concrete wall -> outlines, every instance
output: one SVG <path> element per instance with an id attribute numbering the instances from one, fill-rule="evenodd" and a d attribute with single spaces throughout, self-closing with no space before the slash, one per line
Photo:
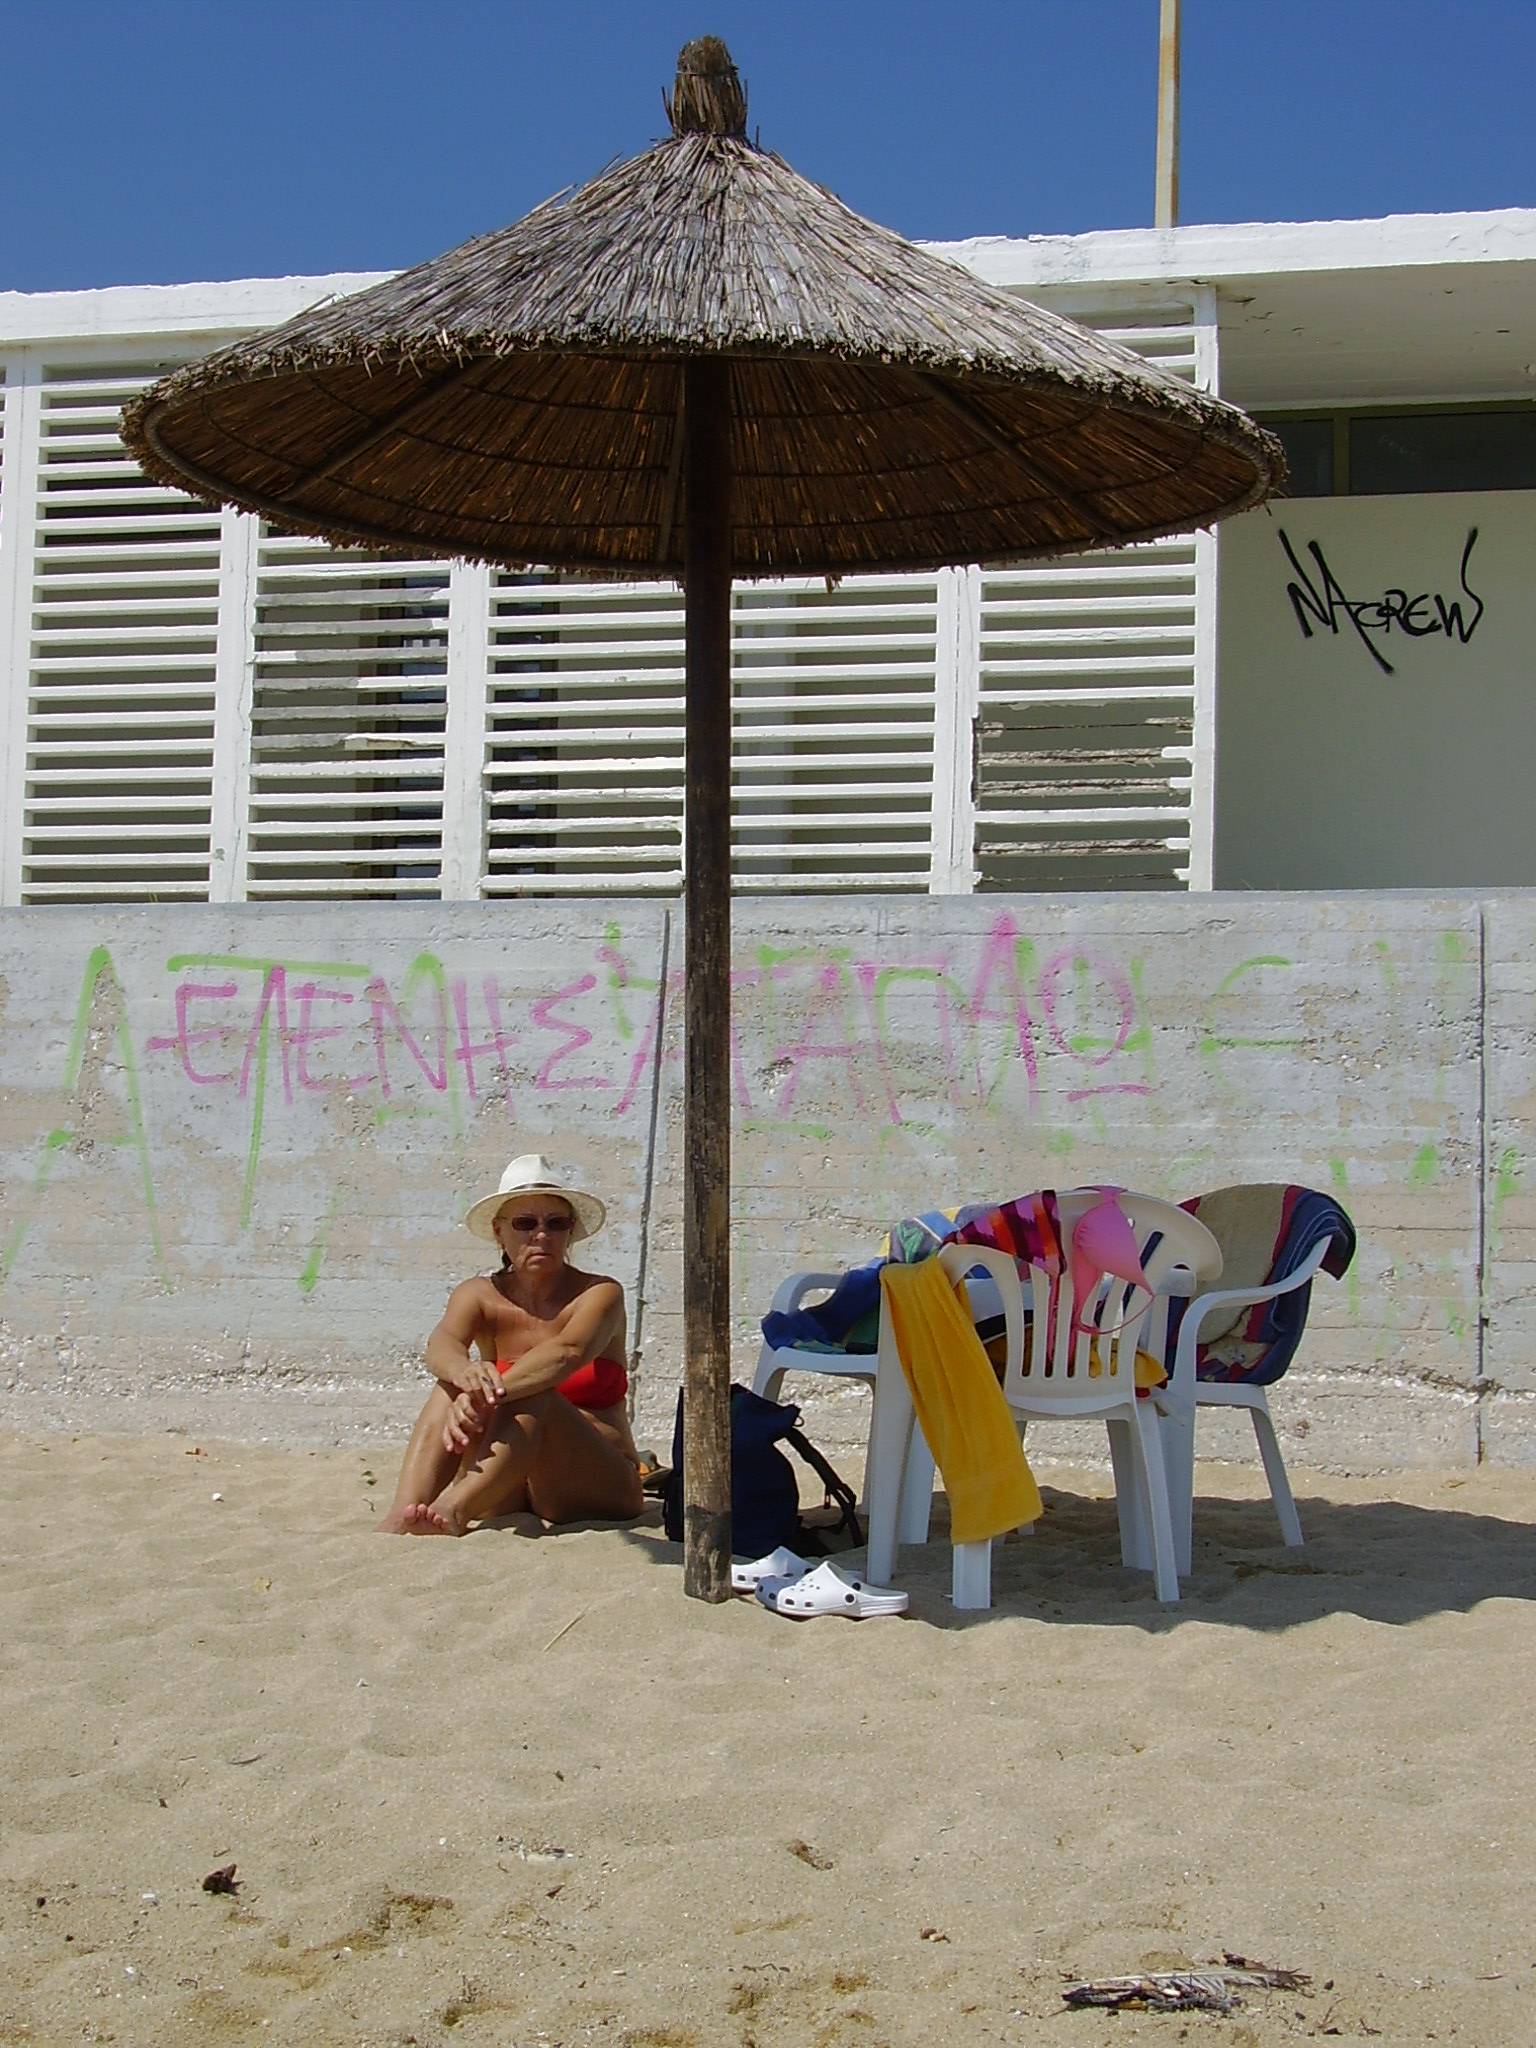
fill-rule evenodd
<path id="1" fill-rule="evenodd" d="M 1531 765 L 1536 759 L 1536 492 L 1285 500 L 1222 526 L 1220 538 L 1218 712 L 1215 877 L 1222 889 L 1500 888 L 1536 884 L 1536 805 L 1531 802 Z"/>
<path id="2" fill-rule="evenodd" d="M 567 1158 L 612 1205 L 600 1258 L 631 1290 L 640 1427 L 664 1440 L 680 1361 L 680 916 L 661 903 L 159 908 L 0 912 L 0 1423 L 32 1429 L 173 1426 L 302 1442 L 397 1432 L 420 1394 L 419 1350 L 447 1292 L 480 1258 L 457 1219 L 512 1152 L 537 1147 Z M 1178 1196 L 1231 1180 L 1294 1178 L 1336 1190 L 1360 1224 L 1361 1257 L 1345 1285 L 1319 1284 L 1308 1340 L 1280 1403 L 1293 1456 L 1350 1467 L 1536 1459 L 1536 1378 L 1527 1283 L 1536 1255 L 1536 1213 L 1524 1191 L 1536 1135 L 1536 896 L 1371 895 L 738 901 L 734 1249 L 739 1371 L 750 1371 L 756 1319 L 786 1271 L 865 1257 L 892 1217 L 933 1202 L 1106 1178 Z M 863 1425 L 848 1396 L 823 1407 L 823 1434 L 851 1444 Z"/>

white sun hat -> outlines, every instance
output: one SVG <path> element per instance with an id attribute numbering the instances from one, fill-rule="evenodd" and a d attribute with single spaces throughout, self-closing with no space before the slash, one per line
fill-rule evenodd
<path id="1" fill-rule="evenodd" d="M 591 1237 L 602 1228 L 606 1213 L 604 1204 L 596 1197 L 573 1185 L 573 1177 L 541 1154 L 533 1153 L 514 1157 L 503 1172 L 497 1190 L 478 1199 L 469 1209 L 464 1220 L 471 1233 L 487 1242 L 495 1242 L 494 1221 L 508 1201 L 521 1195 L 542 1193 L 557 1195 L 570 1205 L 576 1221 L 571 1234 L 572 1242 Z"/>

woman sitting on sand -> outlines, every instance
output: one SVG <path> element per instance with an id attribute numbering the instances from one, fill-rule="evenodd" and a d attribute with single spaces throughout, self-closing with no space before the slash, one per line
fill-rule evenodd
<path id="1" fill-rule="evenodd" d="M 472 1520 L 527 1509 L 549 1523 L 634 1517 L 642 1508 L 641 1472 L 626 1413 L 626 1313 L 618 1282 L 581 1271 L 567 1263 L 568 1247 L 601 1229 L 606 1209 L 535 1153 L 511 1161 L 496 1192 L 474 1203 L 464 1220 L 473 1235 L 501 1246 L 502 1270 L 458 1285 L 426 1347 L 426 1363 L 438 1381 L 413 1429 L 392 1508 L 380 1527 L 383 1533 L 459 1536 Z"/>

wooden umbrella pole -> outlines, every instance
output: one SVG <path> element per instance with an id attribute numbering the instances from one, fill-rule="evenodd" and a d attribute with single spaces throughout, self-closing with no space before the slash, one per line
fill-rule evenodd
<path id="1" fill-rule="evenodd" d="M 686 987 L 684 1258 L 684 1588 L 689 1597 L 718 1602 L 729 1597 L 731 1544 L 730 1383 L 730 1192 L 731 444 L 730 366 L 724 359 L 692 358 L 685 363 L 686 842 L 685 847 Z"/>

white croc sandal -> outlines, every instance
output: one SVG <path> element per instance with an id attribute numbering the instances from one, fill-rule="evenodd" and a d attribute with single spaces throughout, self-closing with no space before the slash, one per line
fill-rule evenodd
<path id="1" fill-rule="evenodd" d="M 859 1618 L 906 1613 L 909 1601 L 906 1592 L 869 1587 L 860 1577 L 842 1574 L 828 1561 L 799 1578 L 767 1578 L 757 1587 L 757 1598 L 774 1612 L 797 1618 L 836 1614 Z"/>
<path id="2" fill-rule="evenodd" d="M 731 1563 L 731 1586 L 734 1593 L 755 1593 L 768 1578 L 783 1583 L 794 1583 L 812 1570 L 808 1562 L 782 1544 L 768 1555 L 750 1563 Z"/>

